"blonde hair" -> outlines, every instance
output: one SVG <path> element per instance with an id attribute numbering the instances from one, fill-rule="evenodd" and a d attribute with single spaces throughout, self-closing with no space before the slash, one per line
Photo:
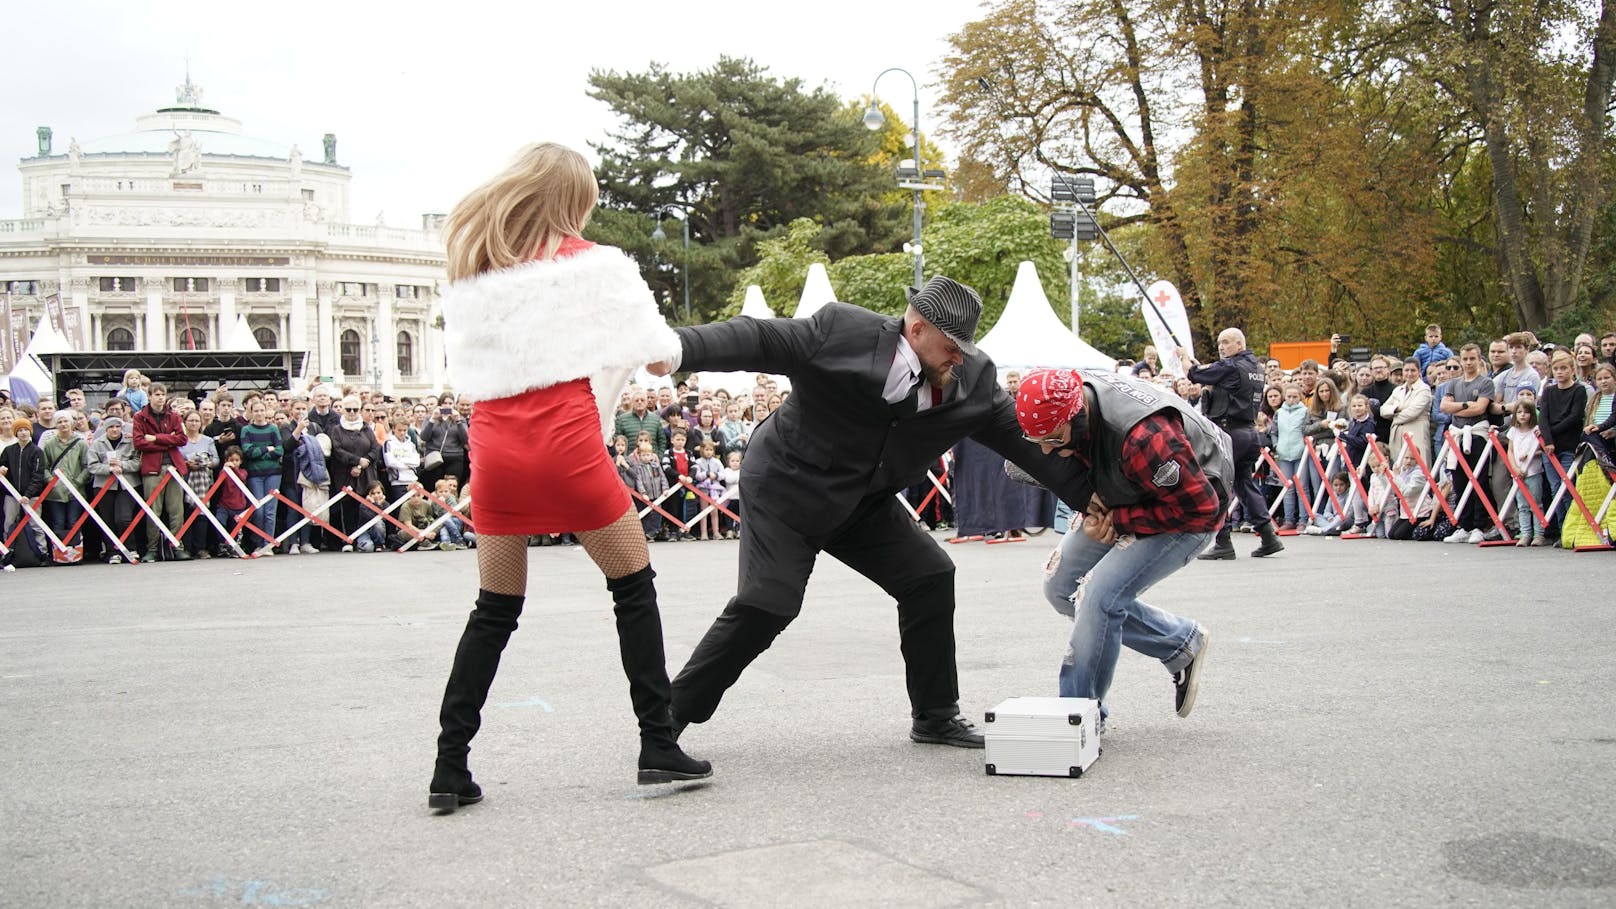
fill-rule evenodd
<path id="1" fill-rule="evenodd" d="M 450 281 L 464 280 L 482 272 L 510 267 L 529 259 L 551 259 L 565 236 L 579 236 L 597 200 L 599 191 L 592 171 L 582 155 L 557 143 L 542 143 L 525 146 L 506 169 L 462 199 L 449 214 L 444 227 L 447 250 L 447 270 Z"/>

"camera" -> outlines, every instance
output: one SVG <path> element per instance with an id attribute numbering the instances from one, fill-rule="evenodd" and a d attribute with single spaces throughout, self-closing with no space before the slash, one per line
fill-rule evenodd
<path id="1" fill-rule="evenodd" d="M 447 415 L 452 414 L 453 410 L 452 406 L 444 406 L 439 408 L 439 413 L 442 415 Z"/>

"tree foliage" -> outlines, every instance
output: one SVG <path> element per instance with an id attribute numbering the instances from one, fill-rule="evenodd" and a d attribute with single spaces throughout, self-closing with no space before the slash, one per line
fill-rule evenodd
<path id="1" fill-rule="evenodd" d="M 1297 0 L 1001 0 L 952 37 L 943 75 L 950 130 L 971 162 L 1012 186 L 1034 194 L 1052 167 L 1098 177 L 1109 227 L 1141 223 L 1145 266 L 1178 284 L 1199 333 L 1239 324 L 1257 341 L 1349 332 L 1374 346 L 1407 346 L 1425 321 L 1447 321 L 1494 333 L 1516 325 L 1542 326 L 1587 293 L 1588 273 L 1600 271 L 1596 217 L 1614 179 L 1610 86 L 1616 70 L 1616 17 L 1608 0 L 1406 0 L 1366 5 Z"/>
<path id="2" fill-rule="evenodd" d="M 924 236 L 926 276 L 944 274 L 978 290 L 985 303 L 978 334 L 986 333 L 1002 311 L 1022 260 L 1035 262 L 1046 293 L 1053 301 L 1069 298 L 1061 243 L 1049 238 L 1044 211 L 1025 197 L 1005 195 L 982 204 L 938 203 Z M 757 284 L 776 315 L 791 316 L 795 311 L 810 263 L 827 261 L 816 242 L 818 227 L 806 219 L 793 223 L 785 235 L 761 243 L 759 262 L 741 273 L 724 314 L 738 314 L 748 285 Z M 838 299 L 886 314 L 900 314 L 907 304 L 904 289 L 914 282 L 910 255 L 886 253 L 847 257 L 828 263 L 828 273 Z"/>
<path id="3" fill-rule="evenodd" d="M 802 217 L 820 226 L 814 242 L 830 257 L 897 248 L 906 232 L 905 209 L 890 195 L 891 171 L 880 164 L 879 134 L 866 131 L 852 105 L 824 89 L 806 90 L 798 79 L 778 79 L 750 60 L 722 57 L 709 71 L 676 74 L 655 63 L 644 73 L 591 72 L 590 95 L 606 104 L 621 121 L 606 142 L 594 146 L 600 156 L 601 210 L 590 236 L 622 247 L 639 260 L 655 290 L 666 299 L 679 295 L 679 271 L 657 263 L 683 254 L 678 234 L 664 226 L 672 245 L 653 245 L 648 238 L 656 211 L 690 219 L 692 294 L 697 315 L 710 318 L 721 306 L 732 284 L 729 272 L 757 262 L 757 245 Z"/>

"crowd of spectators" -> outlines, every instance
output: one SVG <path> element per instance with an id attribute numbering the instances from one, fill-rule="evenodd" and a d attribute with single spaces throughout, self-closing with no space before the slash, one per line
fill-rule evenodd
<path id="1" fill-rule="evenodd" d="M 1355 533 L 1387 538 L 1476 544 L 1504 537 L 1486 506 L 1491 503 L 1517 546 L 1557 545 L 1572 498 L 1563 495 L 1551 512 L 1549 507 L 1582 451 L 1587 468 L 1615 476 L 1616 332 L 1578 335 L 1568 347 L 1544 342 L 1530 332 L 1517 332 L 1483 345 L 1467 342 L 1456 352 L 1444 343 L 1442 327 L 1433 323 L 1408 358 L 1378 353 L 1360 362 L 1332 358 L 1328 366 L 1310 358 L 1288 372 L 1275 357 L 1265 361 L 1267 380 L 1256 428 L 1274 463 L 1263 462 L 1258 473 L 1281 530 L 1324 535 Z M 1141 361 L 1122 366 L 1195 402 L 1201 390 L 1187 379 L 1164 371 L 1153 349 L 1147 349 Z M 1429 474 L 1448 507 L 1444 509 L 1430 492 Z M 1483 495 L 1466 494 L 1472 479 Z M 1489 440 L 1498 435 L 1503 452 Z"/>
<path id="2" fill-rule="evenodd" d="M 119 393 L 93 406 L 77 388 L 32 407 L 0 398 L 0 475 L 31 502 L 67 550 L 56 550 L 9 493 L 4 495 L 4 537 L 12 540 L 7 566 L 36 563 L 207 558 L 311 554 L 325 550 L 372 552 L 405 547 L 451 550 L 474 546 L 468 437 L 473 401 L 452 393 L 396 400 L 365 388 L 313 384 L 301 389 L 177 393 L 130 370 Z M 1258 472 L 1282 531 L 1476 543 L 1502 537 L 1478 495 L 1464 495 L 1473 475 L 1520 546 L 1556 544 L 1570 497 L 1548 512 L 1562 479 L 1546 458 L 1570 472 L 1579 451 L 1609 471 L 1616 433 L 1616 331 L 1560 347 L 1525 332 L 1453 351 L 1433 324 L 1409 358 L 1377 353 L 1364 362 L 1307 360 L 1288 372 L 1272 357 L 1256 429 L 1270 455 Z M 741 511 L 740 468 L 752 431 L 790 395 L 770 377 L 758 374 L 751 388 L 735 392 L 688 383 L 651 389 L 632 385 L 622 394 L 609 451 L 626 486 L 636 492 L 648 541 L 733 539 Z M 1196 402 L 1201 389 L 1163 367 L 1153 348 L 1117 367 Z M 49 483 L 57 470 L 124 539 L 122 546 L 107 538 L 63 482 Z M 252 511 L 231 545 L 209 521 L 190 517 L 202 501 L 227 530 Z M 530 537 L 530 545 L 575 544 L 569 534 Z M 1488 430 L 1497 430 L 1506 453 L 1488 455 Z M 319 513 L 352 543 L 303 517 Z M 1450 507 L 1442 509 L 1428 490 L 1427 470 Z M 163 476 L 172 465 L 195 498 Z M 1019 374 L 1012 369 L 1004 381 L 1013 396 Z M 1540 506 L 1531 509 L 1518 485 Z M 376 516 L 386 509 L 399 524 Z"/>
<path id="3" fill-rule="evenodd" d="M 365 388 L 314 383 L 301 389 L 232 392 L 226 386 L 179 395 L 131 370 L 117 394 L 93 406 L 79 388 L 31 407 L 0 396 L 0 473 L 35 509 L 65 549 L 58 550 L 9 492 L 5 499 L 3 539 L 12 539 L 5 566 L 133 559 L 144 561 L 311 554 L 324 550 L 370 552 L 401 548 L 451 550 L 475 547 L 468 442 L 473 400 L 451 392 L 396 400 Z M 754 426 L 788 396 L 767 376 L 745 394 L 681 386 L 624 391 L 610 451 L 625 483 L 654 505 L 643 520 L 647 540 L 734 538 L 739 507 L 739 465 Z M 122 539 L 116 542 L 83 514 L 81 496 Z M 570 534 L 530 537 L 532 546 L 576 543 Z M 200 501 L 232 535 L 229 541 L 197 513 Z M 318 514 L 343 536 L 304 518 Z M 170 466 L 182 476 L 191 498 L 167 472 Z M 377 516 L 386 510 L 398 523 Z"/>

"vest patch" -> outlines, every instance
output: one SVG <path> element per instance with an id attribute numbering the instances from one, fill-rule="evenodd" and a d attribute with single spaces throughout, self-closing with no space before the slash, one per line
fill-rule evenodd
<path id="1" fill-rule="evenodd" d="M 1166 461 L 1159 465 L 1153 473 L 1152 482 L 1159 488 L 1169 488 L 1178 484 L 1181 476 L 1180 465 L 1175 461 Z"/>

